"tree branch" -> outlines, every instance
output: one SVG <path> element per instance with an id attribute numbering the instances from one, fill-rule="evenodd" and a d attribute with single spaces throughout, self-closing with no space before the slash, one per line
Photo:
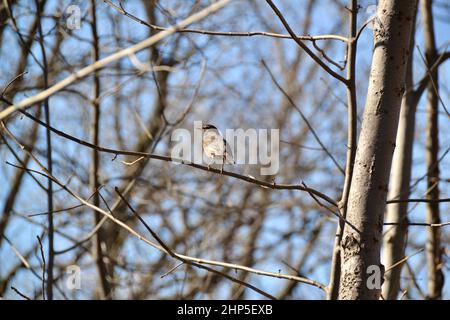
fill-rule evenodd
<path id="1" fill-rule="evenodd" d="M 305 45 L 302 40 L 298 38 L 291 28 L 282 14 L 279 10 L 274 4 L 271 0 L 265 0 L 273 10 L 280 20 L 285 28 L 288 32 L 292 38 L 310 57 L 317 63 L 328 73 L 335 78 L 345 84 L 349 81 L 334 71 L 328 66 Z"/>
<path id="2" fill-rule="evenodd" d="M 132 46 L 110 55 L 90 65 L 85 67 L 69 76 L 47 89 L 33 96 L 24 99 L 16 104 L 11 105 L 0 113 L 0 120 L 5 119 L 18 110 L 23 110 L 55 94 L 66 87 L 90 74 L 96 70 L 100 69 L 113 62 L 128 56 L 151 46 L 182 28 L 186 27 L 188 25 L 200 20 L 222 8 L 230 2 L 230 0 L 219 0 L 201 11 L 190 16 L 179 23 L 144 40 Z"/>

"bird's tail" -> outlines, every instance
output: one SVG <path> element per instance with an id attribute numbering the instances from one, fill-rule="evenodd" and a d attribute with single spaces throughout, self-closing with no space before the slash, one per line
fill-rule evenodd
<path id="1" fill-rule="evenodd" d="M 235 160 L 234 160 L 232 155 L 228 153 L 226 153 L 225 162 L 225 164 L 235 164 Z"/>

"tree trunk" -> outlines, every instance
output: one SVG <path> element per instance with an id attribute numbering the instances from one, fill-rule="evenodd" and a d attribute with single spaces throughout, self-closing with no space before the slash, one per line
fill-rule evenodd
<path id="1" fill-rule="evenodd" d="M 427 185 L 427 199 L 434 200 L 439 199 L 439 173 L 438 154 L 439 150 L 438 127 L 438 74 L 435 69 L 431 74 L 431 80 L 428 86 L 427 105 L 426 161 L 428 170 Z M 441 299 L 443 283 L 442 262 L 440 238 L 440 228 L 432 227 L 428 227 L 428 239 L 426 247 L 427 251 L 428 279 L 428 299 Z M 429 68 L 437 58 L 437 54 L 433 24 L 431 0 L 423 0 L 421 3 L 421 8 L 424 27 L 425 57 Z M 431 202 L 426 204 L 427 210 L 427 223 L 434 224 L 440 223 L 439 202 Z"/>
<path id="2" fill-rule="evenodd" d="M 93 237 L 93 245 L 94 259 L 96 264 L 98 276 L 98 282 L 96 296 L 97 299 L 112 299 L 112 289 L 108 279 L 108 269 L 105 263 L 104 254 L 102 247 L 103 240 L 103 230 L 101 227 Z M 93 84 L 94 97 L 92 103 L 93 111 L 91 129 L 92 143 L 99 146 L 100 142 L 101 96 L 101 90 L 100 73 L 97 69 L 94 73 Z M 100 165 L 100 156 L 98 150 L 93 150 L 91 155 L 92 165 L 90 171 L 90 185 L 92 193 L 92 203 L 96 206 L 100 206 L 100 198 L 98 192 L 100 185 L 99 179 Z M 97 9 L 95 0 L 91 0 L 91 15 L 92 17 L 91 28 L 93 48 L 93 62 L 100 60 L 100 48 L 97 23 Z M 94 210 L 94 226 L 101 222 L 102 215 Z"/>
<path id="3" fill-rule="evenodd" d="M 396 147 L 394 153 L 390 177 L 390 185 L 388 193 L 388 199 L 405 199 L 409 198 L 413 152 L 413 146 L 415 127 L 415 116 L 418 100 L 413 87 L 412 59 L 408 59 L 405 84 L 407 91 L 402 98 L 399 123 L 396 140 Z M 388 226 L 383 239 L 384 257 L 384 263 L 388 268 L 404 258 L 408 228 L 408 202 L 390 204 L 387 208 L 387 214 L 386 221 L 400 224 L 396 225 Z M 402 264 L 388 271 L 384 276 L 385 281 L 383 285 L 382 292 L 383 298 L 389 300 L 396 300 L 400 287 L 400 279 Z M 411 38 L 410 52 L 414 47 L 414 37 L 415 31 L 413 28 Z"/>
<path id="4" fill-rule="evenodd" d="M 380 283 L 384 273 L 383 267 L 380 262 L 380 252 L 384 213 L 389 177 L 397 130 L 401 100 L 404 90 L 406 65 L 408 60 L 411 30 L 414 20 L 415 2 L 408 0 L 381 0 L 378 5 L 377 16 L 374 20 L 374 48 L 370 79 L 363 121 L 356 155 L 348 205 L 347 220 L 353 227 L 346 224 L 342 240 L 341 261 L 342 261 L 339 294 L 339 299 L 379 299 L 381 288 Z"/>

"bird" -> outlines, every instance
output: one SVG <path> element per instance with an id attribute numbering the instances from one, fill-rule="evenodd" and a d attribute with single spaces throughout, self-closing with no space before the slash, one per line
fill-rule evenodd
<path id="1" fill-rule="evenodd" d="M 223 137 L 218 129 L 213 125 L 209 124 L 205 124 L 201 126 L 203 134 L 202 145 L 204 152 L 208 158 L 213 159 L 208 165 L 208 171 L 210 168 L 211 163 L 217 160 L 222 160 L 221 174 L 223 171 L 224 164 L 235 164 L 235 163 L 231 149 L 228 143 Z"/>

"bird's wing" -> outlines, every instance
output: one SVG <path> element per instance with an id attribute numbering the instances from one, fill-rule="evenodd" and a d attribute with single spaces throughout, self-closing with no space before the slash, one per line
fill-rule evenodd
<path id="1" fill-rule="evenodd" d="M 225 139 L 223 139 L 225 150 L 225 162 L 228 164 L 233 164 L 235 163 L 232 151 L 229 145 Z"/>
<path id="2" fill-rule="evenodd" d="M 224 163 L 229 164 L 234 164 L 233 154 L 231 148 L 223 137 L 218 130 L 209 130 L 204 133 L 203 140 L 203 148 L 205 152 L 208 156 L 213 156 L 217 159 L 221 159 Z"/>
<path id="3" fill-rule="evenodd" d="M 212 142 L 203 147 L 207 152 L 208 153 L 220 158 L 223 154 L 223 147 L 220 142 Z"/>

